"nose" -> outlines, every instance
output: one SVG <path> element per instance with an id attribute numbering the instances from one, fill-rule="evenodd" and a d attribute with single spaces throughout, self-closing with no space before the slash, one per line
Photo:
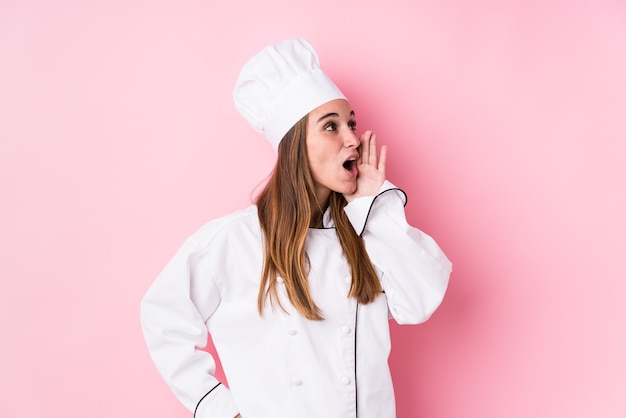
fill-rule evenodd
<path id="1" fill-rule="evenodd" d="M 351 130 L 353 129 L 348 129 L 346 134 L 344 134 L 344 139 L 343 137 L 344 145 L 347 148 L 358 148 L 360 145 L 360 140 L 356 132 L 357 131 Z"/>

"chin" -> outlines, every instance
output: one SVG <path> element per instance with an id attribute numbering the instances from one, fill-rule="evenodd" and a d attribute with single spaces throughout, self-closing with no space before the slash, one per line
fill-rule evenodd
<path id="1" fill-rule="evenodd" d="M 345 194 L 349 195 L 354 194 L 357 190 L 357 188 L 355 184 L 354 186 L 346 187 L 344 191 L 343 191 L 340 193 Z"/>
<path id="2" fill-rule="evenodd" d="M 346 195 L 350 195 L 356 192 L 357 188 L 357 186 L 356 181 L 354 184 L 350 183 L 337 184 L 336 187 L 333 187 L 329 189 L 332 190 L 332 191 L 338 193 Z"/>

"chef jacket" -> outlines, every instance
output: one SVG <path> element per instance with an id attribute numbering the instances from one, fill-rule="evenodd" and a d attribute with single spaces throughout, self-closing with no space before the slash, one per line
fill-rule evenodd
<path id="1" fill-rule="evenodd" d="M 262 316 L 258 313 L 257 300 L 264 257 L 262 237 L 256 205 L 210 222 L 188 239 L 154 282 L 142 301 L 141 316 L 143 331 L 152 358 L 161 374 L 178 399 L 199 418 L 234 418 L 239 412 L 243 418 L 277 418 L 290 417 L 313 418 L 395 418 L 395 401 L 388 361 L 390 351 L 389 316 L 401 324 L 414 324 L 426 321 L 443 300 L 452 265 L 432 238 L 407 223 L 404 211 L 406 195 L 386 180 L 377 196 L 358 198 L 348 204 L 345 211 L 353 227 L 361 235 L 384 290 L 371 304 L 360 304 L 348 294 L 351 282 L 351 273 L 328 212 L 324 216 L 324 228 L 309 228 L 306 240 L 310 292 L 325 319 L 318 321 L 306 319 L 292 307 L 279 277 L 277 291 L 282 307 L 267 302 Z M 203 349 L 209 332 L 227 378 L 228 387 L 215 378 L 215 360 Z"/>

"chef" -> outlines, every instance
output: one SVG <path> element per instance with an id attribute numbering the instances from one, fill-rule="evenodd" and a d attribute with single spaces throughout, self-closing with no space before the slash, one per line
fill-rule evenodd
<path id="1" fill-rule="evenodd" d="M 177 398 L 198 418 L 284 418 L 395 418 L 394 392 L 388 362 L 390 347 L 389 318 L 401 324 L 416 324 L 427 320 L 441 303 L 451 271 L 451 263 L 431 237 L 407 223 L 404 210 L 407 195 L 385 179 L 386 147 L 377 148 L 376 135 L 369 130 L 357 135 L 355 112 L 342 92 L 322 70 L 315 49 L 305 39 L 290 39 L 266 47 L 247 62 L 241 71 L 233 92 L 235 106 L 247 122 L 278 151 L 274 171 L 252 206 L 207 223 L 189 237 L 148 290 L 141 304 L 142 327 L 152 360 Z M 216 379 L 214 357 L 202 350 L 210 333 L 228 382 Z"/>

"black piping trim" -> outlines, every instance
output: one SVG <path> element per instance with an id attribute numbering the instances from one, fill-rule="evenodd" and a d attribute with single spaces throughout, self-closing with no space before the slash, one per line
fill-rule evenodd
<path id="1" fill-rule="evenodd" d="M 221 382 L 216 385 L 203 396 L 197 404 L 195 409 L 194 412 L 194 418 L 196 417 L 197 410 L 201 402 L 215 389 L 222 384 L 221 383 Z"/>
<path id="2" fill-rule="evenodd" d="M 392 191 L 397 191 L 401 192 L 404 196 L 404 199 L 403 206 L 406 206 L 408 201 L 408 197 L 407 195 L 402 189 L 398 188 L 392 188 L 385 190 L 374 197 L 368 211 L 363 227 L 362 231 L 358 234 L 361 238 L 363 234 L 373 206 L 376 199 L 380 196 L 387 192 Z"/>

